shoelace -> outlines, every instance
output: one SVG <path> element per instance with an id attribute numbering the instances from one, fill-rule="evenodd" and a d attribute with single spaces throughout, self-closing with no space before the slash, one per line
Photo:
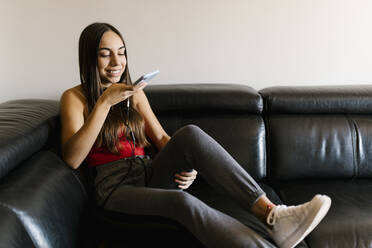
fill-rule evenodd
<path id="1" fill-rule="evenodd" d="M 283 213 L 286 212 L 285 216 L 290 215 L 291 215 L 295 214 L 295 210 L 296 210 L 294 206 L 289 206 L 289 207 L 285 205 L 276 205 L 270 212 L 267 217 L 267 223 L 270 225 L 275 225 L 277 219 L 285 215 L 281 214 Z M 286 208 L 286 211 L 281 211 L 279 210 L 283 209 Z"/>

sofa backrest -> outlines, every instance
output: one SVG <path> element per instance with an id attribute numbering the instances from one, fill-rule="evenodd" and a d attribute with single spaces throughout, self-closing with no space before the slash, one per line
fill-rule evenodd
<path id="1" fill-rule="evenodd" d="M 267 133 L 268 177 L 273 180 L 309 179 L 314 178 L 320 179 L 337 178 L 372 178 L 372 167 L 370 163 L 372 156 L 372 87 L 365 85 L 360 86 L 294 87 L 273 87 L 264 89 L 259 92 L 264 97 L 265 107 L 264 111 Z"/>
<path id="2" fill-rule="evenodd" d="M 266 176 L 265 159 L 266 159 L 265 148 L 265 128 L 261 113 L 263 109 L 263 102 L 261 96 L 253 89 L 245 85 L 225 84 L 178 84 L 174 85 L 150 85 L 145 88 L 145 92 L 156 115 L 167 133 L 171 135 L 178 129 L 183 126 L 189 124 L 194 124 L 198 126 L 211 136 L 225 148 L 245 170 L 249 172 L 256 180 L 260 180 Z"/>

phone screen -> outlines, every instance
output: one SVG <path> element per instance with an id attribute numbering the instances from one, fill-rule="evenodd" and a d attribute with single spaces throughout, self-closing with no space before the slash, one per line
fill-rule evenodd
<path id="1" fill-rule="evenodd" d="M 149 81 L 158 74 L 159 74 L 159 72 L 161 71 L 158 70 L 154 71 L 150 73 L 146 74 L 142 76 L 133 83 L 133 85 L 136 85 L 142 81 L 146 81 L 147 82 Z"/>

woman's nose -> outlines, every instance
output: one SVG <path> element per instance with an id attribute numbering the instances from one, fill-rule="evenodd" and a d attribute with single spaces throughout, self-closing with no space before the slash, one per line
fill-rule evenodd
<path id="1" fill-rule="evenodd" d="M 120 63 L 119 55 L 113 54 L 113 56 L 111 56 L 111 61 L 110 59 L 111 65 L 119 65 Z"/>

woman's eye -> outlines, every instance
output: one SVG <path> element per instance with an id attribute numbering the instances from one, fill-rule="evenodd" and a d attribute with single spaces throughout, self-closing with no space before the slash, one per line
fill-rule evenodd
<path id="1" fill-rule="evenodd" d="M 100 54 L 100 57 L 109 57 L 111 55 Z"/>

